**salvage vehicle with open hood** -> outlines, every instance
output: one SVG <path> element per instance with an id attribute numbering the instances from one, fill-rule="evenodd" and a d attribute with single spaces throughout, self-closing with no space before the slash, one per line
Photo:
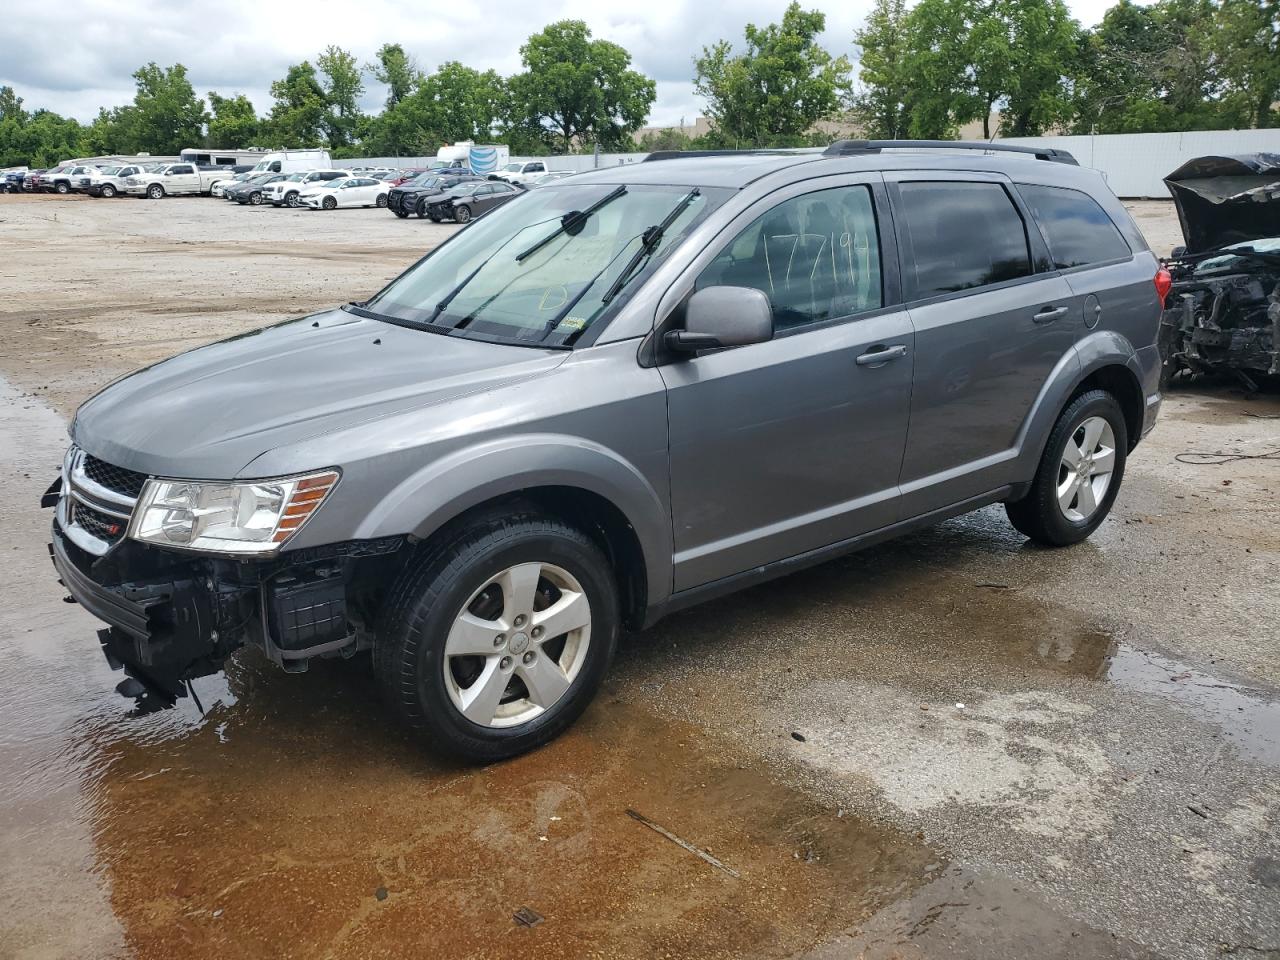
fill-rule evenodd
<path id="1" fill-rule="evenodd" d="M 1257 376 L 1280 377 L 1280 154 L 1263 153 L 1239 156 L 1207 156 L 1191 160 L 1165 178 L 1176 205 L 1186 245 L 1177 249 L 1167 263 L 1173 281 L 1162 321 L 1160 342 L 1166 382 L 1179 374 L 1228 372 L 1255 389 Z"/>
<path id="2" fill-rule="evenodd" d="M 652 154 L 645 162 L 585 172 L 532 191 L 510 188 L 512 199 L 460 229 L 371 298 L 186 352 L 117 381 L 79 407 L 61 475 L 42 501 L 55 509 L 51 555 L 70 596 L 109 625 L 99 636 L 110 663 L 128 671 L 122 693 L 172 699 L 247 643 L 287 670 L 366 651 L 394 712 L 441 747 L 475 761 L 509 757 L 550 740 L 576 719 L 600 686 L 624 627 L 640 629 L 670 612 L 987 505 L 1001 502 L 1016 530 L 1049 547 L 1081 543 L 1105 520 L 1120 490 L 1127 456 L 1154 425 L 1160 405 L 1157 336 L 1167 275 L 1105 180 L 1058 150 L 950 142 L 842 141 L 819 153 Z"/>

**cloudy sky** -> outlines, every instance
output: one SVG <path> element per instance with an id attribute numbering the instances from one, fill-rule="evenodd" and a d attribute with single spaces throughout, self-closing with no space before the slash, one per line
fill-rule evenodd
<path id="1" fill-rule="evenodd" d="M 370 0 L 353 3 L 328 0 L 219 0 L 207 3 L 167 0 L 60 0 L 37 16 L 0 16 L 0 84 L 12 85 L 30 108 L 45 107 L 89 122 L 100 107 L 129 103 L 133 94 L 132 71 L 147 61 L 185 64 L 198 94 L 244 92 L 263 113 L 270 106 L 269 87 L 291 64 L 314 56 L 331 42 L 351 50 L 364 64 L 384 41 L 400 42 L 426 69 L 453 58 L 479 69 L 493 68 L 506 75 L 519 69 L 519 47 L 529 35 L 551 21 L 570 18 L 586 20 L 595 35 L 617 42 L 630 51 L 636 68 L 657 79 L 658 97 L 649 120 L 653 124 L 689 123 L 702 109 L 691 88 L 692 57 L 721 37 L 740 42 L 745 22 L 764 23 L 779 19 L 787 0 L 739 0 L 727 3 L 687 0 L 541 0 L 537 2 L 482 0 L 461 4 Z M 827 12 L 826 46 L 835 53 L 854 54 L 852 39 L 872 0 L 806 0 Z M 1090 26 L 1108 6 L 1107 0 L 1067 0 L 1077 19 Z M 366 76 L 365 109 L 377 110 L 386 94 L 382 86 Z"/>

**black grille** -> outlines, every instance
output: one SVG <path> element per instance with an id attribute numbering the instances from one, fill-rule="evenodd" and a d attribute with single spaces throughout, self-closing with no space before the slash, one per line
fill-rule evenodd
<path id="1" fill-rule="evenodd" d="M 78 503 L 74 507 L 73 522 L 94 537 L 107 542 L 114 542 L 122 536 L 125 530 L 126 522 L 122 520 L 99 512 L 82 504 Z"/>
<path id="2" fill-rule="evenodd" d="M 89 479 L 110 490 L 136 499 L 141 493 L 146 480 L 146 475 L 112 465 L 85 453 L 82 470 Z"/>

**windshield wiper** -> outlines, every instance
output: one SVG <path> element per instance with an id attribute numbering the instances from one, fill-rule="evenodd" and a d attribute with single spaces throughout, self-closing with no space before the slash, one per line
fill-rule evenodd
<path id="1" fill-rule="evenodd" d="M 583 225 L 593 214 L 606 205 L 627 192 L 626 186 L 620 186 L 582 211 L 572 211 L 561 218 L 560 226 L 554 231 L 541 239 L 516 256 L 516 262 L 522 262 L 556 238 L 567 232 L 572 234 Z"/>
<path id="2" fill-rule="evenodd" d="M 608 304 L 623 288 L 641 263 L 654 252 L 665 232 L 700 194 L 699 189 L 694 188 L 680 200 L 672 210 L 661 222 L 650 227 L 644 231 L 640 247 L 602 297 L 602 304 Z"/>

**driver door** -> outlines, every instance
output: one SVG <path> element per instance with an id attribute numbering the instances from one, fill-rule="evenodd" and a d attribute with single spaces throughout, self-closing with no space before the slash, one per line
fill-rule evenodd
<path id="1" fill-rule="evenodd" d="M 844 541 L 896 522 L 899 510 L 898 479 L 906 439 L 912 375 L 913 331 L 897 295 L 896 252 L 882 181 L 878 175 L 838 176 L 794 185 L 756 203 L 727 232 L 729 242 L 700 256 L 673 290 L 675 311 L 692 290 L 720 284 L 754 287 L 768 294 L 775 318 L 772 341 L 710 352 L 660 366 L 668 391 L 669 446 L 676 591 L 685 590 Z"/>

